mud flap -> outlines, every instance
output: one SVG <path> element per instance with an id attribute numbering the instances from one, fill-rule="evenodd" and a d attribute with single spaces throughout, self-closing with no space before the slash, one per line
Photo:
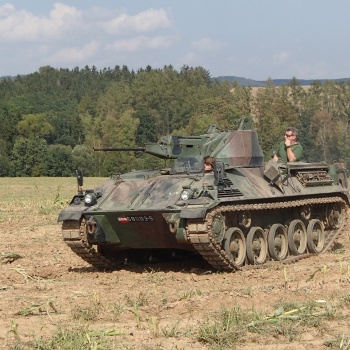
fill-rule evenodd
<path id="1" fill-rule="evenodd" d="M 78 207 L 73 206 L 69 206 L 61 211 L 59 214 L 57 222 L 66 221 L 79 221 L 82 215 L 82 214 L 86 209 L 86 207 L 76 206 Z"/>

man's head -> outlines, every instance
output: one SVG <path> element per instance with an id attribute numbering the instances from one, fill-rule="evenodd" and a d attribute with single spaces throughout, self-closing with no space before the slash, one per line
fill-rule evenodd
<path id="1" fill-rule="evenodd" d="M 215 161 L 215 158 L 210 156 L 206 156 L 203 158 L 204 162 L 204 167 L 206 171 L 211 170 L 213 169 Z"/>
<path id="2" fill-rule="evenodd" d="M 284 134 L 285 139 L 289 139 L 292 143 L 296 142 L 298 134 L 298 130 L 294 127 L 289 127 L 286 129 L 285 136 Z"/>

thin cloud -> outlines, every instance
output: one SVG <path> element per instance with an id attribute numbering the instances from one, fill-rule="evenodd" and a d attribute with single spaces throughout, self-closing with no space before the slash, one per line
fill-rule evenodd
<path id="1" fill-rule="evenodd" d="M 67 47 L 60 50 L 53 54 L 49 59 L 50 62 L 56 63 L 69 62 L 69 63 L 74 62 L 78 63 L 83 62 L 87 59 L 93 57 L 97 53 L 100 46 L 98 42 L 92 41 L 82 47 Z"/>
<path id="2" fill-rule="evenodd" d="M 183 64 L 188 65 L 192 65 L 198 59 L 198 55 L 196 53 L 192 52 L 189 52 L 185 54 L 180 60 L 182 63 Z"/>
<path id="3" fill-rule="evenodd" d="M 219 41 L 206 37 L 207 38 L 201 38 L 200 40 L 192 42 L 192 45 L 191 45 L 194 49 L 207 50 L 217 50 L 221 49 L 225 47 L 225 44 Z"/>
<path id="4" fill-rule="evenodd" d="M 15 7 L 11 4 L 9 3 L 8 3 L 4 4 L 4 5 L 0 7 L 0 18 L 3 17 L 8 16 L 15 11 Z"/>
<path id="5" fill-rule="evenodd" d="M 161 9 L 158 10 L 154 9 L 150 9 L 139 13 L 139 14 L 132 16 L 125 14 L 125 13 L 102 24 L 102 28 L 110 34 L 117 35 L 121 35 L 130 34 L 130 32 L 143 33 L 165 28 L 171 27 L 171 22 L 165 10 Z"/>
<path id="6" fill-rule="evenodd" d="M 322 60 L 323 61 L 316 62 L 312 64 L 306 63 L 297 63 L 299 64 L 294 63 L 292 67 L 298 77 L 303 77 L 304 79 L 308 79 L 311 77 L 316 77 L 331 78 L 324 75 L 327 68 L 327 66 L 326 62 Z"/>
<path id="7" fill-rule="evenodd" d="M 291 56 L 289 52 L 283 51 L 273 55 L 273 57 L 274 61 L 278 63 L 284 63 L 290 60 Z"/>
<path id="8" fill-rule="evenodd" d="M 139 51 L 139 50 L 147 48 L 155 49 L 160 48 L 164 48 L 169 47 L 172 43 L 172 39 L 169 37 L 158 36 L 154 37 L 144 36 L 139 36 L 133 38 L 127 39 L 117 40 L 112 44 L 107 46 L 107 49 L 116 51 L 133 52 Z"/>
<path id="9" fill-rule="evenodd" d="M 74 7 L 66 5 L 62 3 L 55 3 L 53 8 L 48 17 L 42 17 L 36 16 L 29 12 L 25 11 L 17 11 L 14 6 L 8 3 L 0 7 L 0 38 L 10 40 L 21 41 L 19 40 L 36 41 L 42 41 L 51 38 L 61 37 L 68 31 L 69 31 L 76 26 L 76 22 L 80 20 L 81 13 Z"/>

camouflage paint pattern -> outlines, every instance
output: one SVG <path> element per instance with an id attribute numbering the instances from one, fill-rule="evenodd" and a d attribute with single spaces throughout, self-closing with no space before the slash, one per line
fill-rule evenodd
<path id="1" fill-rule="evenodd" d="M 245 128 L 233 131 L 221 132 L 211 125 L 208 133 L 200 136 L 167 136 L 162 138 L 159 143 L 146 145 L 142 150 L 164 159 L 175 159 L 173 169 L 136 171 L 114 177 L 92 190 L 77 194 L 67 208 L 60 213 L 58 221 L 80 222 L 85 219 L 88 230 L 88 239 L 91 244 L 109 244 L 118 249 L 141 248 L 174 248 L 193 250 L 192 246 L 186 237 L 186 224 L 188 219 L 202 219 L 210 209 L 221 205 L 271 202 L 339 195 L 349 204 L 349 194 L 344 166 L 339 163 L 330 166 L 323 163 L 300 163 L 276 164 L 265 169 L 263 155 L 256 132 Z M 213 173 L 206 173 L 203 169 L 202 158 L 207 155 L 215 157 L 216 162 Z M 90 206 L 85 203 L 84 197 L 88 193 L 95 193 L 96 203 Z M 181 192 L 188 190 L 191 198 L 180 199 Z M 109 148 L 104 151 L 121 151 L 123 148 Z"/>

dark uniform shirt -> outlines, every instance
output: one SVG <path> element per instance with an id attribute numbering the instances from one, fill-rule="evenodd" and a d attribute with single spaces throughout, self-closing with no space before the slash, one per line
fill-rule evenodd
<path id="1" fill-rule="evenodd" d="M 288 161 L 287 153 L 287 149 L 285 143 L 283 142 L 281 142 L 276 151 L 276 155 L 278 156 L 278 162 L 287 163 Z M 298 142 L 291 146 L 291 148 L 296 158 L 296 161 L 298 161 L 302 158 L 303 152 L 303 147 Z"/>

